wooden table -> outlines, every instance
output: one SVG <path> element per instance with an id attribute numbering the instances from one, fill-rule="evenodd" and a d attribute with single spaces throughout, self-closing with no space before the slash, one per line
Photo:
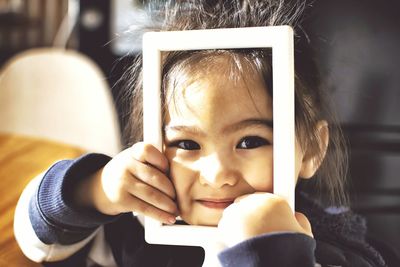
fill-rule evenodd
<path id="1" fill-rule="evenodd" d="M 30 261 L 23 255 L 16 242 L 13 232 L 13 219 L 16 204 L 23 189 L 31 179 L 48 168 L 53 163 L 61 159 L 74 158 L 84 153 L 84 150 L 68 145 L 42 139 L 18 135 L 4 134 L 0 134 L 0 266 L 16 266 L 20 267 L 27 266 L 40 266 Z"/>

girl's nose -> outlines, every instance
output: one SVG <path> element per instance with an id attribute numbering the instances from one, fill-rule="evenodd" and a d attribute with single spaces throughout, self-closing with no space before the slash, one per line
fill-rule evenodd
<path id="1" fill-rule="evenodd" d="M 200 159 L 201 163 L 199 167 L 200 171 L 200 175 L 199 180 L 202 185 L 208 185 L 215 188 L 220 188 L 226 185 L 230 186 L 234 186 L 238 181 L 240 176 L 239 171 L 234 169 L 233 163 L 228 160 L 224 160 L 220 158 L 216 155 L 209 155 L 211 156 L 204 157 Z"/>

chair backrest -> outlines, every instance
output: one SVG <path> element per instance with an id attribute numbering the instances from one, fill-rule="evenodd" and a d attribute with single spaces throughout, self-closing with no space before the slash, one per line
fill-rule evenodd
<path id="1" fill-rule="evenodd" d="M 51 48 L 29 50 L 15 56 L 6 63 L 0 72 L 0 132 L 7 132 L 38 136 L 78 146 L 90 152 L 99 152 L 114 155 L 121 149 L 119 125 L 109 86 L 101 72 L 92 60 L 75 51 Z"/>
<path id="2" fill-rule="evenodd" d="M 309 38 L 316 51 L 316 60 L 321 68 L 322 81 L 332 98 L 350 145 L 350 179 L 353 208 L 366 217 L 370 235 L 388 244 L 400 254 L 400 107 L 400 69 L 398 65 L 400 61 L 400 17 L 398 13 L 398 1 L 390 0 L 384 2 L 377 0 L 335 0 L 333 1 L 313 1 L 314 5 L 305 27 Z"/>

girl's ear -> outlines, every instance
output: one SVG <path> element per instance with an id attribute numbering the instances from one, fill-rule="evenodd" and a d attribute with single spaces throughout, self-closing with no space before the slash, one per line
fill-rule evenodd
<path id="1" fill-rule="evenodd" d="M 319 151 L 305 151 L 300 171 L 298 176 L 304 179 L 308 179 L 312 177 L 318 169 L 322 162 L 325 156 L 327 149 L 329 141 L 329 132 L 328 123 L 324 120 L 322 120 L 317 123 L 316 130 L 316 134 L 318 139 L 319 145 Z"/>

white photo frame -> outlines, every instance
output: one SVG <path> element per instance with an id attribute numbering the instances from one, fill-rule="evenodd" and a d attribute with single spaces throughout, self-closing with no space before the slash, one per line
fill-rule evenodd
<path id="1" fill-rule="evenodd" d="M 294 86 L 294 51 L 293 30 L 289 25 L 278 26 L 199 30 L 184 31 L 154 32 L 146 33 L 143 37 L 143 128 L 144 142 L 152 144 L 162 152 L 163 147 L 161 95 L 160 91 L 162 82 L 161 53 L 165 51 L 215 49 L 256 48 L 272 48 L 273 88 L 273 133 L 274 139 L 273 160 L 273 193 L 285 198 L 294 212 L 295 170 L 295 143 Z M 212 244 L 218 242 L 217 227 L 182 225 L 164 225 L 154 219 L 145 217 L 145 241 L 154 244 L 182 245 L 208 247 Z"/>

